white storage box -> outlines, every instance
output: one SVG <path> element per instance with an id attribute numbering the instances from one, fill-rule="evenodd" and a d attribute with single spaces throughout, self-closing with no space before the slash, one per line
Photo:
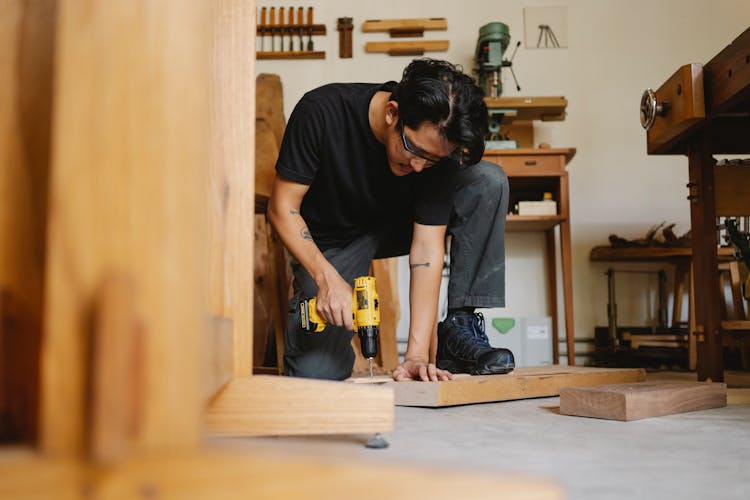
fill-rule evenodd
<path id="1" fill-rule="evenodd" d="M 542 216 L 547 215 L 557 215 L 557 202 L 553 200 L 545 200 L 541 201 L 518 201 L 518 215 L 540 215 Z"/>
<path id="2" fill-rule="evenodd" d="M 552 322 L 550 317 L 513 318 L 506 309 L 501 308 L 493 308 L 489 309 L 480 309 L 485 318 L 485 330 L 492 347 L 505 348 L 509 349 L 514 355 L 516 366 L 539 366 L 552 364 Z"/>

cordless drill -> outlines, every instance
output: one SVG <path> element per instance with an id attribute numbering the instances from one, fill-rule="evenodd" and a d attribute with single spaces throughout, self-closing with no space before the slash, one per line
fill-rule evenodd
<path id="1" fill-rule="evenodd" d="M 379 312 L 379 300 L 375 285 L 375 277 L 363 276 L 355 279 L 352 295 L 352 311 L 353 327 L 359 336 L 362 355 L 369 360 L 370 378 L 373 379 L 373 359 L 377 355 L 380 317 Z M 326 323 L 318 314 L 316 308 L 317 299 L 315 298 L 305 299 L 300 302 L 302 328 L 308 332 L 313 333 L 321 332 L 326 327 Z"/>

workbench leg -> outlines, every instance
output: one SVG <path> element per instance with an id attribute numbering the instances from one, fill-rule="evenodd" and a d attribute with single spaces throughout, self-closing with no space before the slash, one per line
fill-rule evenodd
<path id="1" fill-rule="evenodd" d="M 689 164 L 689 182 L 694 272 L 694 289 L 701 292 L 695 297 L 696 331 L 690 335 L 697 335 L 697 362 L 698 380 L 710 379 L 715 382 L 723 382 L 723 366 L 720 324 L 720 311 L 717 248 L 715 194 L 714 185 L 714 160 L 710 152 L 710 139 L 707 133 L 702 132 L 690 143 L 688 156 Z"/>
<path id="2" fill-rule="evenodd" d="M 557 296 L 557 275 L 555 235 L 554 228 L 545 231 L 546 243 L 547 274 L 549 283 L 547 287 L 548 295 L 549 308 L 552 320 L 552 337 L 553 359 L 553 364 L 559 364 L 559 332 L 558 319 Z"/>
<path id="3" fill-rule="evenodd" d="M 566 339 L 568 358 L 568 364 L 572 366 L 575 365 L 575 338 L 573 307 L 572 272 L 571 257 L 571 245 L 570 222 L 566 221 L 560 224 L 560 237 L 563 290 L 565 313 Z"/>

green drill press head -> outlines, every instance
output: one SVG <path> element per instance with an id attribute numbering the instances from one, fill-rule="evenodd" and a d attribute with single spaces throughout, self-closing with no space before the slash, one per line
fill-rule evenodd
<path id="1" fill-rule="evenodd" d="M 479 28 L 479 37 L 477 43 L 475 56 L 476 70 L 479 81 L 479 86 L 485 90 L 485 94 L 489 97 L 499 97 L 502 93 L 502 85 L 500 77 L 500 71 L 503 65 L 503 56 L 510 42 L 510 35 L 509 28 L 506 24 L 499 22 L 491 22 Z"/>

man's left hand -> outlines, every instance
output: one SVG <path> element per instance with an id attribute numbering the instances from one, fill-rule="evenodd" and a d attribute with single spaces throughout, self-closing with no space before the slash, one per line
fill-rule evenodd
<path id="1" fill-rule="evenodd" d="M 438 369 L 435 364 L 426 362 L 421 360 L 406 360 L 393 371 L 392 376 L 395 381 L 401 381 L 411 379 L 426 381 L 444 381 L 453 379 L 453 375 L 449 372 L 444 370 Z"/>

